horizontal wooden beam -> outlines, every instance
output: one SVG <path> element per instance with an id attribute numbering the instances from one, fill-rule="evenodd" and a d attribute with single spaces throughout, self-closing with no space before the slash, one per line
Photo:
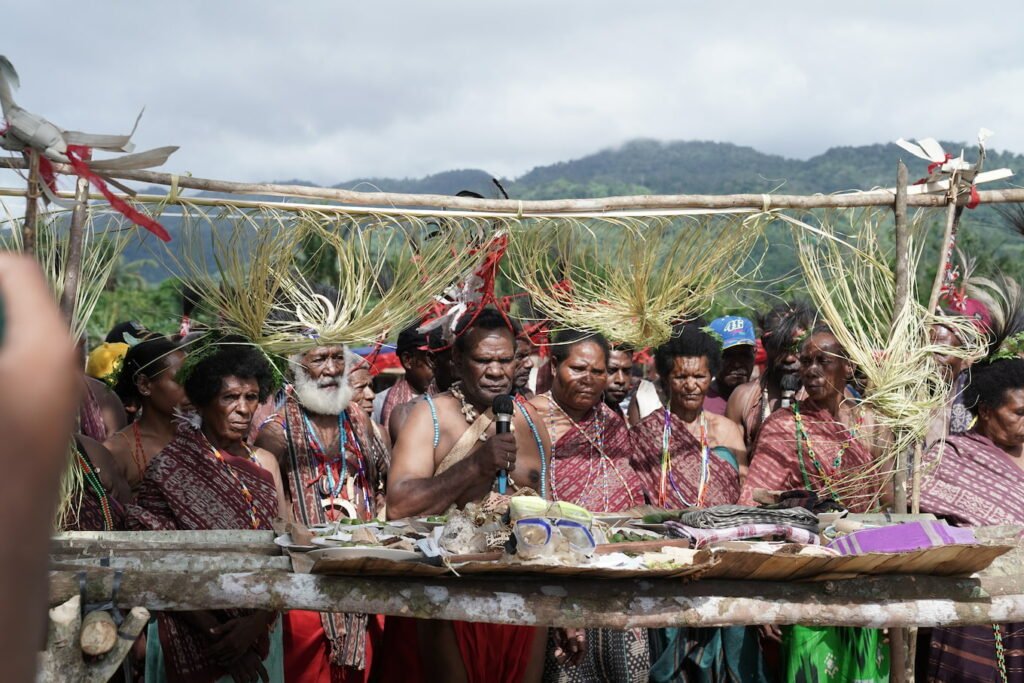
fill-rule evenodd
<path id="1" fill-rule="evenodd" d="M 186 552 L 190 551 L 249 553 L 263 555 L 279 555 L 282 551 L 274 542 L 275 532 L 245 530 L 215 531 L 149 531 L 127 532 L 68 532 L 55 535 L 51 541 L 51 554 L 56 555 L 91 557 L 100 557 L 114 553 L 137 551 Z"/>
<path id="2" fill-rule="evenodd" d="M 639 580 L 530 579 L 514 577 L 404 578 L 327 576 L 266 571 L 244 572 L 126 572 L 117 599 L 122 607 L 142 605 L 152 610 L 182 611 L 219 608 L 298 609 L 355 612 L 512 624 L 616 628 L 682 626 L 721 626 L 747 624 L 793 624 L 889 627 L 960 625 L 1024 620 L 1024 578 L 998 577 L 983 580 L 909 576 L 887 576 L 817 582 L 800 582 Z M 80 590 L 75 571 L 52 571 L 50 604 L 59 604 Z M 112 569 L 86 569 L 88 599 L 94 601 L 110 598 Z"/>
<path id="3" fill-rule="evenodd" d="M 691 209 L 798 209 L 894 206 L 895 194 L 886 189 L 838 194 L 790 195 L 759 194 L 707 195 L 676 194 L 531 201 L 485 199 L 423 194 L 362 192 L 340 189 L 266 183 L 243 183 L 148 171 L 126 171 L 109 174 L 118 179 L 184 189 L 235 194 L 288 196 L 327 200 L 357 207 L 410 207 L 488 212 L 517 215 L 563 213 L 600 213 L 621 211 Z M 978 193 L 981 203 L 1024 202 L 1024 189 L 984 190 Z M 916 194 L 908 197 L 907 205 L 917 207 L 942 206 L 947 203 L 945 194 Z M 16 158 L 0 159 L 0 168 L 24 168 L 24 160 Z M 55 170 L 60 173 L 73 173 L 72 168 L 55 163 Z M 959 198 L 959 203 L 968 203 L 969 197 Z"/>

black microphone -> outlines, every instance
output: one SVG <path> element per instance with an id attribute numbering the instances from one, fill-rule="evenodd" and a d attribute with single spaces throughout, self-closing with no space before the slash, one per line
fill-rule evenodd
<path id="1" fill-rule="evenodd" d="M 495 430 L 496 434 L 511 433 L 511 426 L 513 417 L 514 405 L 513 399 L 510 395 L 500 394 L 494 398 L 492 408 L 495 418 Z M 504 469 L 499 472 L 498 479 L 498 490 L 500 494 L 505 494 L 507 488 L 508 472 Z"/>
<path id="2" fill-rule="evenodd" d="M 800 379 L 799 375 L 794 373 L 785 375 L 780 379 L 781 399 L 781 407 L 786 408 L 790 407 L 793 399 L 800 386 Z"/>

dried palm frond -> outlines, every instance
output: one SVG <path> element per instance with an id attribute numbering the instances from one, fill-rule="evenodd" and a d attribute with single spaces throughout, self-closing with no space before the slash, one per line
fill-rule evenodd
<path id="1" fill-rule="evenodd" d="M 888 256 L 878 242 L 879 227 L 887 215 L 884 210 L 870 209 L 825 214 L 813 231 L 797 230 L 800 260 L 809 294 L 853 364 L 866 379 L 866 390 L 860 407 L 876 426 L 873 446 L 885 452 L 869 469 L 835 487 L 838 495 L 849 505 L 852 497 L 870 495 L 874 500 L 860 502 L 876 503 L 881 491 L 863 493 L 866 476 L 876 481 L 886 481 L 894 470 L 896 454 L 910 450 L 926 433 L 932 418 L 949 403 L 951 386 L 942 381 L 935 353 L 972 360 L 983 354 L 983 342 L 973 322 L 965 317 L 931 315 L 918 301 L 913 278 L 906 306 L 895 312 L 895 275 L 888 265 Z M 963 343 L 959 348 L 933 344 L 929 337 L 929 327 L 938 323 L 951 329 Z M 910 272 L 914 273 L 920 256 L 921 216 L 911 225 Z M 842 232 L 855 235 L 849 243 Z"/>
<path id="2" fill-rule="evenodd" d="M 674 324 L 705 314 L 716 295 L 741 280 L 737 268 L 749 253 L 764 224 L 764 215 L 704 215 L 671 217 L 570 219 L 531 219 L 529 224 L 512 231 L 505 272 L 509 278 L 531 296 L 534 304 L 549 317 L 574 328 L 597 331 L 616 342 L 631 344 L 638 348 L 659 345 L 670 338 Z"/>

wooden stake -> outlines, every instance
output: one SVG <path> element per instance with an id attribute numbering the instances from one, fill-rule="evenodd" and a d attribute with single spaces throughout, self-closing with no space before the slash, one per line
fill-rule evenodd
<path id="1" fill-rule="evenodd" d="M 37 151 L 29 150 L 28 185 L 26 196 L 25 218 L 22 228 L 22 242 L 24 254 L 34 255 L 36 248 L 36 232 L 38 216 L 38 200 L 41 194 L 39 171 L 39 159 Z"/>
<path id="2" fill-rule="evenodd" d="M 892 329 L 895 329 L 909 302 L 910 284 L 910 252 L 907 219 L 907 191 L 908 175 L 906 165 L 900 160 L 897 166 L 896 197 L 894 207 L 894 222 L 896 249 L 895 294 L 893 309 Z M 907 643 L 910 637 L 907 629 L 897 628 L 890 631 L 891 669 L 893 683 L 903 683 L 907 681 L 908 652 Z M 894 513 L 903 514 L 907 512 L 907 454 L 905 450 L 896 453 L 896 466 L 893 480 L 894 492 Z"/>
<path id="3" fill-rule="evenodd" d="M 82 623 L 79 641 L 82 652 L 90 656 L 96 656 L 103 655 L 111 651 L 117 642 L 117 628 L 112 617 L 107 611 L 99 610 L 89 613 L 82 619 Z"/>
<path id="4" fill-rule="evenodd" d="M 75 311 L 80 280 L 83 254 L 84 226 L 88 213 L 89 181 L 80 177 L 77 179 L 75 196 L 76 200 L 70 223 L 68 252 L 63 291 L 61 298 L 61 309 L 67 319 L 72 321 Z"/>
<path id="5" fill-rule="evenodd" d="M 955 236 L 958 222 L 964 208 L 957 204 L 956 194 L 959 183 L 959 173 L 954 172 L 951 178 L 951 188 L 948 200 L 946 222 L 939 258 L 938 267 L 933 284 L 928 306 L 928 312 L 933 314 L 937 306 L 944 280 L 946 267 L 949 261 L 949 252 Z"/>

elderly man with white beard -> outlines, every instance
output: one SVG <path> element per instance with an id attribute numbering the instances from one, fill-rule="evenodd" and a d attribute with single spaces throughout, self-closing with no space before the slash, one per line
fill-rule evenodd
<path id="1" fill-rule="evenodd" d="M 281 409 L 263 423 L 254 445 L 272 453 L 279 462 L 286 501 L 281 515 L 309 527 L 347 517 L 368 520 L 374 518 L 382 501 L 381 469 L 387 458 L 382 445 L 369 426 L 365 413 L 353 401 L 348 375 L 355 364 L 350 354 L 343 346 L 320 346 L 290 358 L 292 381 Z M 285 617 L 285 681 L 364 681 L 369 660 L 366 615 L 291 611 Z"/>

